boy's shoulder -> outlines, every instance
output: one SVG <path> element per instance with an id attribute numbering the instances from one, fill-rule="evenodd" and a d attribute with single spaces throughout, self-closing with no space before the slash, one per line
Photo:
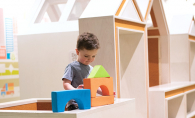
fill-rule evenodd
<path id="1" fill-rule="evenodd" d="M 79 62 L 75 61 L 74 61 L 70 63 L 66 66 L 69 67 L 74 68 L 79 66 Z"/>
<path id="2" fill-rule="evenodd" d="M 71 62 L 68 66 L 70 66 L 74 68 L 79 68 L 77 67 L 84 68 L 94 68 L 90 65 L 85 65 L 77 61 L 73 61 L 75 62 Z"/>

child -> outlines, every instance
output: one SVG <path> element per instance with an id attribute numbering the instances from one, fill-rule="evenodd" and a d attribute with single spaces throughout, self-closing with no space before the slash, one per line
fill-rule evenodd
<path id="1" fill-rule="evenodd" d="M 89 65 L 89 64 L 95 60 L 95 56 L 97 55 L 98 50 L 100 47 L 98 38 L 93 34 L 91 33 L 85 32 L 79 36 L 77 40 L 76 54 L 78 55 L 78 57 L 77 61 L 75 61 L 69 64 L 66 68 L 64 74 L 62 78 L 63 82 L 63 86 L 65 90 L 82 89 L 83 89 L 83 79 L 88 77 L 88 76 L 93 68 L 93 67 Z M 77 109 L 78 107 L 77 103 L 73 100 L 69 101 L 66 107 L 70 110 Z M 101 89 L 99 88 L 97 92 L 100 94 L 101 94 Z"/>

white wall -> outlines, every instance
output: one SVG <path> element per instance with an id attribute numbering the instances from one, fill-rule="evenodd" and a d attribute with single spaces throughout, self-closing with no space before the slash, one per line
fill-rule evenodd
<path id="1" fill-rule="evenodd" d="M 42 98 L 51 97 L 51 91 L 62 90 L 63 90 L 63 87 L 61 78 L 64 72 L 65 67 L 70 63 L 69 55 L 69 51 L 74 50 L 76 47 L 76 42 L 78 35 L 78 30 L 73 32 L 52 33 L 44 34 L 20 35 L 18 36 L 19 66 L 20 85 L 21 99 L 32 98 Z"/>

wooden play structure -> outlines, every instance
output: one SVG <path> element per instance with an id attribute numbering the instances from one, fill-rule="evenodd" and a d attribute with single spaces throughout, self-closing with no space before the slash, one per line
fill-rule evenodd
<path id="1" fill-rule="evenodd" d="M 122 107 L 120 103 L 115 101 L 113 104 L 107 106 L 95 107 L 86 112 L 76 111 L 70 112 L 74 114 L 79 114 L 77 118 L 82 118 L 82 114 L 95 113 L 91 117 L 98 117 L 100 109 L 107 109 L 109 114 L 113 108 L 120 112 L 129 111 L 125 117 L 130 117 L 133 111 L 135 118 L 191 118 L 195 117 L 195 30 L 195 17 L 192 13 L 191 6 L 187 6 L 186 1 L 152 0 L 56 0 L 37 0 L 32 15 L 29 19 L 28 27 L 25 33 L 18 36 L 19 63 L 20 71 L 20 93 L 21 99 L 34 98 L 45 98 L 50 97 L 50 91 L 56 91 L 63 90 L 61 81 L 56 81 L 56 79 L 60 79 L 64 69 L 71 61 L 69 61 L 69 53 L 76 48 L 76 40 L 78 35 L 84 32 L 93 32 L 98 38 L 101 46 L 95 60 L 91 65 L 103 65 L 109 75 L 105 79 L 109 80 L 113 78 L 112 91 L 105 87 L 106 93 L 103 95 L 109 95 L 109 99 L 113 99 L 113 90 L 116 94 L 117 100 L 122 100 L 124 104 L 129 110 L 125 108 L 121 111 Z M 95 80 L 104 78 L 95 78 L 96 74 L 92 74 L 89 78 L 85 79 L 83 83 L 87 82 L 89 86 L 84 87 L 91 90 L 91 99 L 96 99 L 96 92 L 98 87 L 104 87 L 101 83 L 96 84 L 95 88 L 92 88 Z M 52 22 L 43 24 L 39 22 L 46 11 L 48 13 Z M 66 8 L 60 12 L 56 4 L 66 4 Z M 177 12 L 178 8 L 182 4 L 182 9 L 186 9 L 186 12 Z M 118 117 L 124 118 L 119 112 Z M 113 115 L 108 117 L 117 117 Z M 120 104 L 118 108 L 116 104 Z M 38 87 L 34 88 L 35 84 Z"/>

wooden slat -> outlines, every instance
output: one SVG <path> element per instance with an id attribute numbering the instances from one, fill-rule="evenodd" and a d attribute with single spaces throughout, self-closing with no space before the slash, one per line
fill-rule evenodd
<path id="1" fill-rule="evenodd" d="M 52 110 L 52 106 L 51 102 L 38 102 L 37 105 L 37 110 Z"/>
<path id="2" fill-rule="evenodd" d="M 189 35 L 189 40 L 191 40 L 195 41 L 195 36 Z"/>
<path id="3" fill-rule="evenodd" d="M 141 24 L 129 21 L 119 19 L 115 18 L 115 27 L 124 27 L 122 28 L 132 29 L 136 30 L 145 31 L 145 24 Z"/>
<path id="4" fill-rule="evenodd" d="M 166 98 L 177 95 L 183 93 L 184 93 L 184 89 L 182 88 L 180 89 L 178 89 L 170 91 L 165 93 L 165 98 Z"/>
<path id="5" fill-rule="evenodd" d="M 118 16 L 120 14 L 121 10 L 123 7 L 126 1 L 127 0 L 123 0 L 120 6 L 115 15 Z"/>
<path id="6" fill-rule="evenodd" d="M 141 14 L 139 10 L 138 11 L 138 6 L 135 1 L 136 0 L 132 0 L 133 3 L 135 7 L 141 21 L 143 21 L 141 17 Z M 144 16 L 143 15 L 143 17 L 144 17 Z"/>
<path id="7" fill-rule="evenodd" d="M 147 9 L 146 14 L 144 19 L 147 20 L 148 15 L 150 6 L 151 4 L 151 0 L 149 0 L 148 8 Z"/>
<path id="8" fill-rule="evenodd" d="M 117 98 L 120 98 L 120 85 L 119 72 L 119 60 L 118 47 L 119 42 L 118 41 L 118 35 L 119 33 L 117 28 L 115 24 L 115 48 L 116 56 L 115 54 L 116 58 L 116 70 L 117 84 Z"/>
<path id="9" fill-rule="evenodd" d="M 37 110 L 37 103 L 29 103 L 31 104 L 26 104 L 20 105 L 9 107 L 4 108 L 0 108 L 0 110 Z"/>
<path id="10" fill-rule="evenodd" d="M 166 98 L 180 94 L 191 90 L 195 89 L 195 85 L 190 85 L 192 86 L 189 86 L 182 88 L 170 91 L 165 93 L 165 98 Z"/>

